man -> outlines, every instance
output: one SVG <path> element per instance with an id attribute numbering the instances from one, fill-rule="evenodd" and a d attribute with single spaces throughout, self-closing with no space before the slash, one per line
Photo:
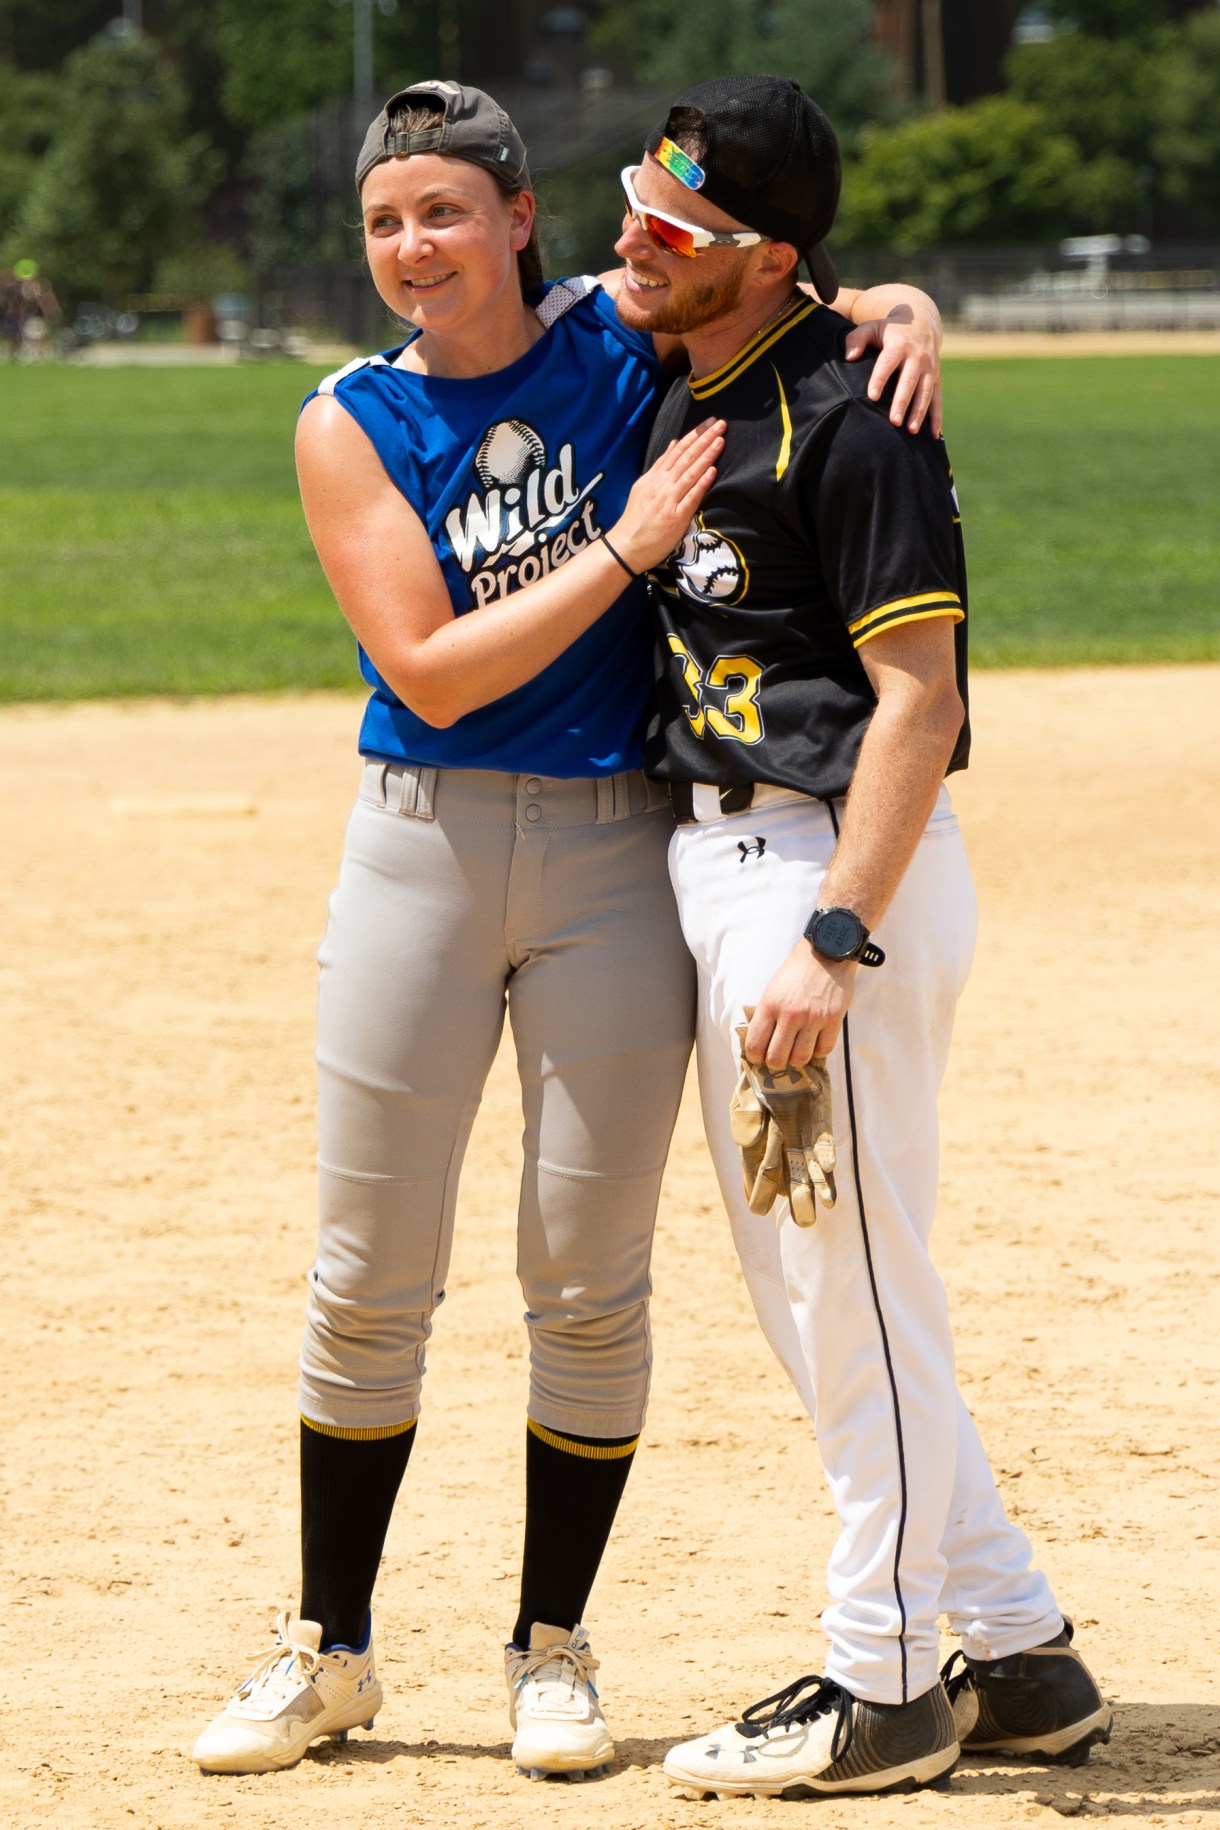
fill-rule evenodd
<path id="1" fill-rule="evenodd" d="M 729 422 L 717 477 L 681 548 L 651 577 L 664 657 L 647 766 L 669 782 L 679 822 L 670 857 L 683 928 L 700 973 L 699 1067 L 709 1140 L 757 1317 L 810 1412 L 842 1530 L 830 1560 L 826 1677 L 798 1680 L 727 1727 L 670 1751 L 664 1770 L 676 1784 L 716 1794 L 869 1791 L 934 1783 L 952 1772 L 962 1745 L 1082 1760 L 1112 1720 L 1022 1533 L 1008 1522 L 981 1444 L 956 1388 L 945 1293 L 927 1251 L 937 1185 L 937 1092 L 976 929 L 971 878 L 942 778 L 967 762 L 965 581 L 955 498 L 942 442 L 898 429 L 867 395 L 867 368 L 843 360 L 844 320 L 793 288 L 802 255 L 823 298 L 838 285 L 824 246 L 839 198 L 839 156 L 830 123 L 791 80 L 724 78 L 686 91 L 624 182 L 629 216 L 616 252 L 627 262 L 618 311 L 631 327 L 681 334 L 693 367 L 666 399 L 652 439 L 654 452 L 710 412 Z M 838 1203 L 811 1227 L 750 1212 L 728 1124 L 741 1034 L 748 1060 L 778 1071 L 829 1055 L 838 1157 Z M 938 1674 L 938 1617 L 943 1611 L 963 1644 L 964 1669 L 944 1687 Z"/>

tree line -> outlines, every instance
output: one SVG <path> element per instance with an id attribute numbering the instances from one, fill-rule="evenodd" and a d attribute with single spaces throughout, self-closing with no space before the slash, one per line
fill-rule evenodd
<path id="1" fill-rule="evenodd" d="M 622 81 L 662 91 L 729 70 L 774 69 L 798 76 L 840 128 L 848 160 L 836 245 L 896 247 L 1043 241 L 1074 232 L 1111 231 L 1187 237 L 1220 234 L 1220 6 L 1193 0 L 1044 0 L 1040 41 L 1013 44 L 1004 63 L 1002 91 L 930 114 L 907 102 L 871 33 L 872 0 L 703 0 L 697 9 L 662 0 L 584 0 L 588 29 L 582 52 Z M 0 264 L 36 260 L 64 297 L 118 302 L 134 292 L 209 293 L 242 285 L 249 262 L 348 257 L 355 251 L 344 223 L 327 227 L 309 207 L 309 116 L 351 92 L 351 0 L 143 0 L 141 26 L 113 18 L 120 0 L 0 0 Z M 441 68 L 444 7 L 380 0 L 375 81 L 378 94 Z M 496 88 L 491 22 L 515 10 L 499 0 L 450 0 L 449 17 L 458 21 L 462 78 Z M 615 191 L 611 159 L 605 172 L 553 173 L 546 196 L 554 222 L 579 254 L 581 216 L 594 185 Z"/>

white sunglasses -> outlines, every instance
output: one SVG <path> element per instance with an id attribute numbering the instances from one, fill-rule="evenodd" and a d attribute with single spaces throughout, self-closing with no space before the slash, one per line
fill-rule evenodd
<path id="1" fill-rule="evenodd" d="M 641 204 L 635 192 L 633 182 L 641 166 L 625 167 L 620 174 L 627 214 L 647 233 L 652 241 L 661 251 L 693 259 L 700 250 L 720 246 L 744 248 L 760 244 L 771 238 L 754 231 L 718 232 L 686 222 L 666 213 Z"/>

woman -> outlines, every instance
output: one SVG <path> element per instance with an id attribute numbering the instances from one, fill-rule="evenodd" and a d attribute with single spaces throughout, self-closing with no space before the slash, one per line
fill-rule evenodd
<path id="1" fill-rule="evenodd" d="M 666 877 L 669 805 L 638 769 L 651 647 L 639 574 L 677 544 L 712 477 L 721 424 L 706 423 L 636 480 L 669 348 L 620 324 L 610 297 L 617 277 L 542 288 L 525 151 L 508 118 L 480 91 L 434 82 L 401 92 L 371 127 L 356 167 L 369 265 L 381 298 L 414 329 L 402 348 L 348 366 L 307 400 L 296 447 L 304 510 L 323 566 L 357 638 L 370 697 L 359 740 L 365 767 L 322 948 L 318 1019 L 320 1227 L 301 1365 L 302 1600 L 298 1616 L 281 1615 L 276 1644 L 195 1746 L 205 1770 L 257 1772 L 295 1764 L 312 1740 L 371 1723 L 380 1703 L 369 1608 L 383 1540 L 414 1439 L 426 1341 L 444 1288 L 460 1161 L 508 1007 L 516 1046 L 526 1122 L 518 1252 L 530 1340 L 526 1527 L 520 1610 L 506 1654 L 516 1762 L 532 1774 L 597 1771 L 613 1756 L 581 1619 L 643 1424 L 649 1365 L 649 1260 L 658 1189 L 690 1048 L 694 992 Z M 931 385 L 917 335 L 889 352 L 904 398 Z M 847 297 L 861 315 L 889 296 Z"/>

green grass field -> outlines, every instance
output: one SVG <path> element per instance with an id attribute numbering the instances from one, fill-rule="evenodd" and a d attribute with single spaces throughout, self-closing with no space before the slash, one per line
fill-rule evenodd
<path id="1" fill-rule="evenodd" d="M 291 444 L 297 405 L 317 375 L 293 364 L 243 369 L 92 370 L 49 366 L 0 369 L 0 701 L 158 693 L 204 693 L 353 683 L 352 643 L 315 560 L 296 497 Z"/>
<path id="2" fill-rule="evenodd" d="M 1121 357 L 967 360 L 946 364 L 946 432 L 961 500 L 969 572 L 972 656 L 983 665 L 1067 665 L 1108 662 L 1194 661 L 1220 658 L 1220 521 L 1216 506 L 1220 458 L 1220 356 Z"/>
<path id="3" fill-rule="evenodd" d="M 0 368 L 0 701 L 356 685 L 353 645 L 313 556 L 296 500 L 291 448 L 296 407 L 317 374 L 295 364 L 231 369 L 95 370 L 49 366 Z M 947 430 L 962 501 L 970 570 L 973 656 L 983 666 L 1220 659 L 1216 478 L 1220 473 L 1220 359 L 1196 357 L 964 360 L 947 366 Z"/>

